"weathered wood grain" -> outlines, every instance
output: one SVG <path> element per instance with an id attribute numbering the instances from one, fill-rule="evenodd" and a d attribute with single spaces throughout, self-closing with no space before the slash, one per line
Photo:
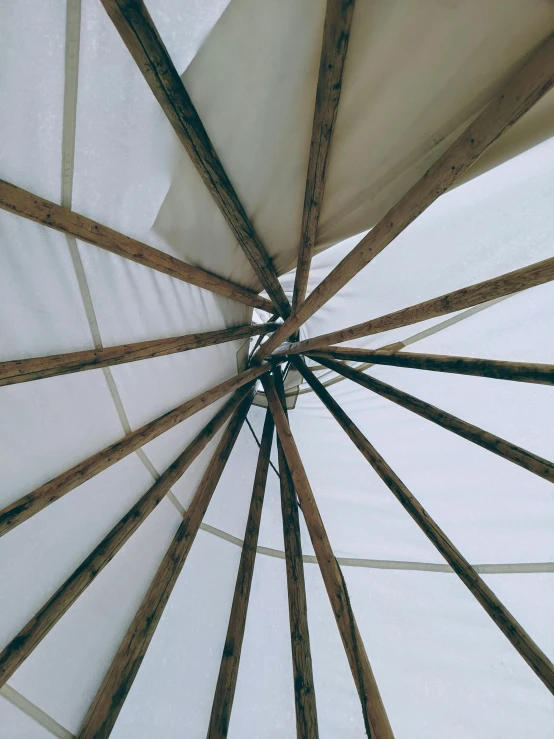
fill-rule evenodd
<path id="1" fill-rule="evenodd" d="M 214 148 L 198 114 L 142 0 L 102 0 L 103 5 L 128 49 L 159 103 L 197 170 L 275 306 L 283 317 L 290 315 L 290 305 L 278 280 L 275 269 L 243 207 L 235 190 Z"/>
<path id="2" fill-rule="evenodd" d="M 207 735 L 207 739 L 224 739 L 228 733 L 238 673 L 255 562 L 258 538 L 274 431 L 274 423 L 271 413 L 267 409 L 262 435 L 250 506 L 227 632 L 212 707 Z"/>
<path id="3" fill-rule="evenodd" d="M 279 437 L 277 441 L 284 543 L 286 564 L 291 646 L 293 669 L 297 739 L 318 739 L 319 733 L 318 728 L 317 711 L 308 623 L 307 605 L 298 508 L 296 494 L 281 442 Z M 272 373 L 276 390 L 285 414 L 287 414 L 282 372 L 280 368 L 276 368 Z"/>
<path id="4" fill-rule="evenodd" d="M 415 184 L 389 211 L 359 243 L 330 273 L 288 319 L 259 350 L 258 359 L 264 358 L 290 336 L 373 259 L 440 196 L 452 186 L 456 181 L 499 136 L 535 104 L 554 84 L 554 34 L 551 34 L 535 51 L 524 64 L 462 134 Z M 338 338 L 325 343 L 339 343 Z"/>
<path id="5" fill-rule="evenodd" d="M 191 350 L 258 335 L 262 336 L 276 329 L 277 324 L 257 324 L 240 327 L 197 333 L 167 338 L 62 354 L 0 362 L 0 387 L 30 381 L 66 374 L 117 365 Z"/>
<path id="6" fill-rule="evenodd" d="M 276 392 L 272 377 L 268 374 L 264 376 L 263 382 L 269 406 L 274 418 L 277 430 L 314 549 L 358 692 L 360 700 L 367 734 L 374 739 L 392 739 L 393 735 L 351 606 L 345 581 L 340 568 L 332 551 L 329 540 L 286 417 Z"/>
<path id="7" fill-rule="evenodd" d="M 314 354 L 323 365 L 428 420 L 460 436 L 529 471 L 550 482 L 554 482 L 554 463 L 535 455 L 524 449 L 432 405 L 347 365 Z"/>
<path id="8" fill-rule="evenodd" d="M 247 395 L 233 415 L 221 439 L 179 528 L 131 624 L 89 709 L 78 734 L 78 739 L 108 739 L 133 683 L 170 596 L 184 565 L 201 523 L 237 438 L 253 398 L 253 391 Z"/>
<path id="9" fill-rule="evenodd" d="M 376 365 L 384 365 L 483 377 L 539 384 L 554 385 L 554 365 L 534 363 L 518 362 L 467 357 L 404 352 L 394 353 L 364 349 L 331 346 L 321 350 L 316 350 L 319 356 L 329 359 L 364 362 Z"/>
<path id="10" fill-rule="evenodd" d="M 340 343 L 414 324 L 419 322 L 478 305 L 494 299 L 513 294 L 554 280 L 554 257 L 520 269 L 452 292 L 353 326 L 326 334 L 313 337 L 307 340 L 290 344 L 274 353 L 303 353 L 334 344 Z"/>
<path id="11" fill-rule="evenodd" d="M 554 694 L 554 666 L 514 617 L 505 607 L 412 494 L 359 429 L 344 412 L 330 394 L 307 368 L 300 358 L 294 357 L 293 362 L 317 395 L 348 435 L 379 476 L 464 583 L 514 647 L 550 691 Z"/>
<path id="12" fill-rule="evenodd" d="M 4 685 L 77 599 L 92 582 L 163 499 L 172 486 L 185 472 L 191 464 L 228 419 L 252 387 L 248 385 L 236 391 L 234 395 L 193 440 L 152 486 L 111 530 L 45 604 L 0 653 L 0 687 Z"/>
<path id="13" fill-rule="evenodd" d="M 208 272 L 202 269 L 188 264 L 168 254 L 122 234 L 93 220 L 24 190 L 0 179 L 0 208 L 44 225 L 110 252 L 158 271 L 180 280 L 250 306 L 270 312 L 274 309 L 272 303 L 254 292 Z"/>
<path id="14" fill-rule="evenodd" d="M 249 369 L 198 395 L 156 419 L 144 425 L 135 431 L 72 467 L 41 486 L 10 504 L 0 511 L 0 536 L 2 536 L 75 488 L 146 444 L 203 408 L 246 384 L 255 380 L 271 368 L 268 364 Z"/>
<path id="15" fill-rule="evenodd" d="M 342 85 L 342 78 L 348 45 L 351 23 L 354 7 L 354 0 L 327 0 L 313 123 L 304 201 L 299 251 L 292 302 L 293 313 L 305 298 L 311 261 L 316 241 L 318 224 L 323 201 L 328 160 Z"/>

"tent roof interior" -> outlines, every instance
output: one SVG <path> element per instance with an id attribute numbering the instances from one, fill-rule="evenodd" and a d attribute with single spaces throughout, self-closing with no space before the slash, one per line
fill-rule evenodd
<path id="1" fill-rule="evenodd" d="M 22 0 L 0 4 L 1 179 L 255 292 L 264 288 L 99 0 Z M 287 377 L 290 425 L 348 592 L 395 739 L 553 737 L 553 697 L 390 493 L 309 386 L 292 370 Z M 308 295 L 450 146 L 554 29 L 554 4 L 545 0 L 356 0 L 309 281 Z M 148 9 L 245 210 L 270 256 L 287 297 L 293 296 L 326 4 L 309 0 L 147 0 Z M 550 258 L 554 241 L 554 90 L 497 139 L 459 180 L 300 328 L 300 340 L 327 333 Z M 554 658 L 554 555 L 552 483 L 323 368 L 315 373 L 331 393 L 548 657 Z M 162 273 L 3 209 L 0 213 L 0 362 L 94 349 L 265 322 L 269 314 Z M 261 386 L 111 734 L 114 739 L 206 737 L 231 607 L 265 416 L 265 397 Z M 104 368 L 0 387 L 1 508 L 127 434 L 243 370 L 254 337 Z M 60 619 L 0 690 L 0 738 L 81 737 L 80 728 L 224 432 L 220 431 L 118 553 Z M 231 396 L 223 397 L 128 455 L 13 529 L 0 540 L 0 649 L 6 646 Z M 269 739 L 297 736 L 277 452 L 274 439 L 229 736 Z M 417 352 L 554 364 L 554 283 L 548 282 L 488 304 L 356 340 L 349 345 L 373 349 L 415 337 Z M 368 373 L 547 459 L 554 459 L 554 394 L 548 385 L 375 365 Z M 300 521 L 319 737 L 352 739 L 366 735 L 360 702 L 302 514 Z"/>

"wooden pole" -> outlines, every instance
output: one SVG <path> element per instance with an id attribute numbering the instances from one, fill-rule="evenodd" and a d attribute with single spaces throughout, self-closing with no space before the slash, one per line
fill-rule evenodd
<path id="1" fill-rule="evenodd" d="M 253 398 L 252 391 L 242 402 L 229 422 L 179 528 L 126 634 L 78 733 L 78 739 L 108 739 L 135 678 L 170 596 L 184 565 L 201 523 L 237 438 Z"/>
<path id="2" fill-rule="evenodd" d="M 253 577 L 260 524 L 274 431 L 274 421 L 268 409 L 265 419 L 244 540 L 220 668 L 213 701 L 207 739 L 224 739 L 228 733 L 245 629 L 248 606 Z"/>
<path id="3" fill-rule="evenodd" d="M 118 232 L 77 213 L 24 190 L 0 179 L 0 208 L 75 237 L 80 240 L 188 283 L 250 306 L 256 307 L 269 312 L 273 310 L 272 303 L 249 290 L 199 268 L 188 264 L 168 254 Z"/>
<path id="4" fill-rule="evenodd" d="M 554 280 L 554 257 L 529 266 L 452 292 L 395 312 L 343 329 L 289 345 L 284 349 L 274 353 L 303 353 L 330 345 L 352 340 L 406 326 L 453 312 L 475 306 L 491 300 L 519 292 Z"/>
<path id="5" fill-rule="evenodd" d="M 92 582 L 157 506 L 176 482 L 221 428 L 250 390 L 252 386 L 246 386 L 236 391 L 232 397 L 167 469 L 153 485 L 112 529 L 79 566 L 0 654 L 0 687 L 4 685 L 77 599 Z"/>
<path id="6" fill-rule="evenodd" d="M 367 735 L 373 739 L 392 739 L 393 735 L 351 606 L 345 581 L 339 566 L 333 554 L 329 540 L 286 417 L 276 392 L 272 376 L 267 374 L 263 382 L 268 402 L 298 497 L 343 643 L 360 699 Z"/>
<path id="7" fill-rule="evenodd" d="M 205 184 L 275 306 L 283 317 L 290 315 L 290 305 L 271 262 L 230 181 L 177 71 L 142 0 L 102 0 L 103 5 L 132 56 L 155 96 Z"/>
<path id="8" fill-rule="evenodd" d="M 332 346 L 321 350 L 316 350 L 318 356 L 336 360 L 366 362 L 376 365 L 386 365 L 416 369 L 485 377 L 498 379 L 532 383 L 554 385 L 554 365 L 494 360 L 466 357 L 403 352 L 394 354 L 387 352 L 353 348 L 343 348 Z"/>
<path id="9" fill-rule="evenodd" d="M 294 685 L 297 739 L 318 739 L 319 734 L 308 621 L 307 606 L 297 499 L 292 478 L 287 464 L 280 438 L 277 439 L 284 544 L 286 564 L 290 630 Z M 283 411 L 287 415 L 282 373 L 279 367 L 272 372 L 277 395 L 280 399 Z"/>
<path id="10" fill-rule="evenodd" d="M 292 361 L 330 412 L 342 427 L 379 476 L 464 583 L 518 652 L 551 692 L 554 693 L 554 666 L 517 621 L 485 583 L 393 471 L 377 451 L 300 359 L 295 357 Z"/>
<path id="11" fill-rule="evenodd" d="M 293 313 L 305 298 L 311 261 L 316 241 L 318 224 L 323 200 L 327 166 L 334 126 L 337 114 L 342 84 L 342 78 L 348 45 L 351 23 L 354 7 L 354 0 L 327 0 L 324 28 L 309 158 L 304 202 L 299 253 L 292 302 Z"/>
<path id="12" fill-rule="evenodd" d="M 551 88 L 554 82 L 554 33 L 540 45 L 520 69 L 460 136 L 422 177 L 389 211 L 344 259 L 328 275 L 289 319 L 272 336 L 259 350 L 258 359 L 264 358 L 290 336 L 373 259 L 440 196 L 452 186 L 456 181 L 503 132 L 511 126 Z M 340 343 L 336 340 L 328 343 Z"/>
<path id="13" fill-rule="evenodd" d="M 267 364 L 259 367 L 249 369 L 200 394 L 121 439 L 79 463 L 21 498 L 10 504 L 0 511 L 0 537 L 20 524 L 86 481 L 93 477 L 200 410 L 242 386 L 255 380 L 271 368 Z"/>
<path id="14" fill-rule="evenodd" d="M 489 432 L 483 430 L 409 394 L 346 365 L 317 355 L 320 362 L 329 368 L 426 419 L 490 451 L 507 460 L 524 468 L 550 482 L 554 482 L 554 464 L 549 461 L 538 456 Z"/>
<path id="15" fill-rule="evenodd" d="M 262 336 L 276 329 L 277 324 L 257 324 L 155 340 L 49 356 L 0 362 L 0 386 L 32 381 L 49 377 L 105 367 L 182 352 L 258 335 Z"/>

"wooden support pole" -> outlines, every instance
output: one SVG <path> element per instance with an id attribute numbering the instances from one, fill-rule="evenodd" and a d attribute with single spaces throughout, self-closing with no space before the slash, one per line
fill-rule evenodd
<path id="1" fill-rule="evenodd" d="M 345 285 L 439 197 L 453 185 L 456 181 L 498 137 L 536 103 L 554 84 L 554 34 L 551 34 L 536 50 L 470 125 L 423 176 L 389 211 L 358 244 L 330 273 L 291 316 L 259 350 L 258 359 L 264 358 L 290 336 Z M 340 343 L 335 339 L 326 343 Z"/>
<path id="2" fill-rule="evenodd" d="M 275 306 L 283 317 L 290 315 L 290 306 L 273 266 L 228 177 L 197 112 L 147 10 L 143 0 L 102 0 L 103 5 L 125 44 L 151 89 L 209 191 Z"/>
<path id="3" fill-rule="evenodd" d="M 343 329 L 289 345 L 284 350 L 280 350 L 274 353 L 303 353 L 334 344 L 352 340 L 406 326 L 485 303 L 491 300 L 513 294 L 554 280 L 554 257 L 506 274 L 452 292 L 395 312 Z"/>
<path id="4" fill-rule="evenodd" d="M 307 605 L 297 498 L 292 478 L 288 467 L 280 438 L 277 439 L 284 544 L 286 564 L 290 631 L 293 668 L 297 739 L 318 739 L 319 734 L 308 622 Z M 285 415 L 287 414 L 282 372 L 279 367 L 273 371 L 274 384 Z"/>
<path id="5" fill-rule="evenodd" d="M 554 693 L 554 666 L 508 610 L 504 606 L 411 493 L 372 445 L 300 359 L 295 357 L 292 362 L 302 374 L 311 387 L 404 508 L 445 559 L 526 662 L 552 693 Z"/>
<path id="6" fill-rule="evenodd" d="M 458 418 L 453 415 L 377 379 L 344 364 L 317 355 L 320 362 L 327 367 L 426 419 L 468 440 L 529 471 L 550 482 L 554 482 L 554 467 L 553 463 L 534 454 L 493 434 Z"/>
<path id="7" fill-rule="evenodd" d="M 170 596 L 184 565 L 201 523 L 237 438 L 253 398 L 253 391 L 247 395 L 233 415 L 220 441 L 190 505 L 145 596 L 91 705 L 78 734 L 78 739 L 108 739 L 135 678 Z"/>
<path id="8" fill-rule="evenodd" d="M 318 356 L 336 360 L 366 362 L 376 365 L 383 365 L 476 376 L 531 383 L 554 385 L 554 365 L 496 360 L 466 357 L 403 352 L 395 353 L 353 348 L 343 348 L 332 346 L 321 350 L 316 350 Z"/>
<path id="9" fill-rule="evenodd" d="M 265 418 L 246 529 L 222 658 L 213 701 L 207 739 L 223 739 L 227 737 L 231 715 L 239 666 L 256 555 L 259 531 L 274 431 L 274 421 L 268 409 Z"/>
<path id="10" fill-rule="evenodd" d="M 360 699 L 367 735 L 372 739 L 392 739 L 393 735 L 351 606 L 345 581 L 338 563 L 333 554 L 329 540 L 286 417 L 275 389 L 272 377 L 268 373 L 263 382 L 268 402 L 298 497 L 331 604 Z"/>
<path id="11" fill-rule="evenodd" d="M 269 312 L 273 310 L 273 304 L 254 292 L 199 268 L 188 264 L 162 251 L 149 246 L 135 239 L 131 238 L 77 213 L 24 190 L 0 179 L 0 208 L 75 237 L 80 240 L 188 283 L 250 306 L 256 307 Z"/>
<path id="12" fill-rule="evenodd" d="M 141 427 L 127 436 L 86 459 L 21 498 L 10 504 L 0 511 L 0 537 L 20 524 L 83 483 L 109 467 L 205 407 L 246 384 L 255 380 L 271 368 L 268 364 L 247 370 L 200 394 L 165 414 Z"/>
<path id="13" fill-rule="evenodd" d="M 324 194 L 327 166 L 334 126 L 337 114 L 342 84 L 342 78 L 348 45 L 351 23 L 354 7 L 354 0 L 327 0 L 325 19 L 310 150 L 306 183 L 299 251 L 292 302 L 292 312 L 305 300 L 311 261 L 316 241 L 318 225 Z"/>
<path id="14" fill-rule="evenodd" d="M 13 384 L 41 379 L 54 376 L 111 366 L 182 352 L 258 335 L 262 336 L 276 329 L 277 324 L 257 324 L 155 340 L 49 356 L 0 362 L 0 387 Z"/>
<path id="15" fill-rule="evenodd" d="M 0 654 L 0 687 L 4 685 L 77 599 L 92 582 L 157 506 L 168 492 L 229 418 L 250 390 L 252 386 L 245 386 L 235 392 L 233 396 L 167 469 L 153 485 L 112 529 L 37 613 L 32 618 Z"/>

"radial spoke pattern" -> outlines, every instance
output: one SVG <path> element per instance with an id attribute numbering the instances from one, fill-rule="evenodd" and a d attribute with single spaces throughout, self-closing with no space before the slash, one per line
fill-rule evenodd
<path id="1" fill-rule="evenodd" d="M 355 0 L 327 0 L 292 307 L 286 297 L 271 260 L 251 222 L 142 0 L 101 0 L 105 8 L 271 300 L 14 185 L 0 179 L 0 208 L 162 273 L 230 299 L 283 317 L 284 323 L 254 324 L 56 355 L 0 362 L 0 387 L 162 356 L 258 336 L 243 371 L 145 424 L 0 510 L 0 537 L 74 489 L 211 404 L 233 393 L 223 406 L 0 653 L 0 683 L 2 687 L 151 514 L 211 440 L 227 424 L 195 494 L 95 696 L 78 734 L 80 739 L 107 739 L 112 731 L 190 551 L 253 400 L 256 380 L 261 380 L 268 404 L 225 642 L 207 730 L 207 739 L 220 739 L 228 735 L 245 631 L 274 431 L 277 435 L 297 739 L 317 739 L 319 734 L 300 529 L 300 509 L 312 543 L 360 701 L 367 736 L 376 739 L 392 739 L 393 733 L 355 617 L 343 574 L 336 559 L 289 424 L 280 363 L 296 368 L 377 474 L 546 687 L 554 694 L 554 666 L 306 365 L 302 355 L 438 425 L 553 483 L 554 463 L 362 372 L 370 366 L 383 365 L 547 385 L 554 385 L 554 365 L 400 351 L 426 332 L 376 351 L 335 345 L 467 309 L 480 310 L 484 304 L 554 280 L 554 257 L 331 333 L 296 342 L 298 329 L 380 253 L 463 174 L 494 141 L 538 101 L 554 84 L 554 36 L 547 37 L 452 145 L 306 298 L 307 282 L 323 204 L 327 166 L 338 108 Z M 348 361 L 365 363 L 354 369 Z"/>

